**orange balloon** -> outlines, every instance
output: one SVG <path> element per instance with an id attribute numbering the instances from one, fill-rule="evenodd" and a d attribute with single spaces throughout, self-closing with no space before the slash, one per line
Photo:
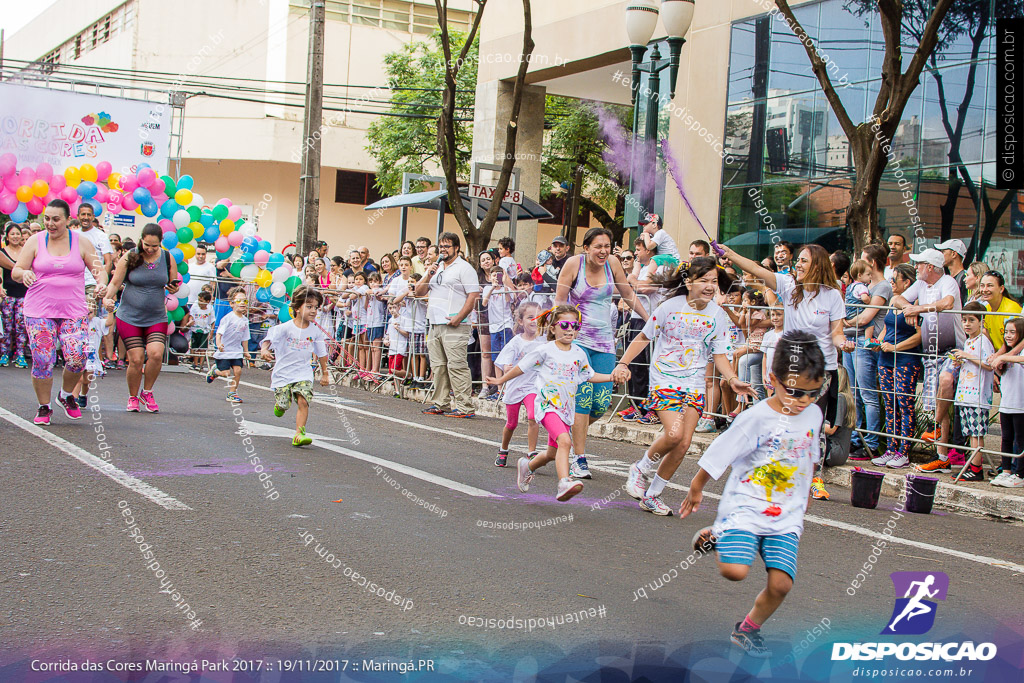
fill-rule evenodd
<path id="1" fill-rule="evenodd" d="M 42 180 L 36 179 L 31 186 L 32 193 L 37 197 L 41 198 L 46 196 L 49 191 L 49 186 L 47 182 Z"/>
<path id="2" fill-rule="evenodd" d="M 17 188 L 16 192 L 16 196 L 19 201 L 25 203 L 29 202 L 34 195 L 31 186 L 24 185 Z"/>

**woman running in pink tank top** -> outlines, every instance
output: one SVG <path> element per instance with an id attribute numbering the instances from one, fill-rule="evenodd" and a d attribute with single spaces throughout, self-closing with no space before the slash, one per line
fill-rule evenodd
<path id="1" fill-rule="evenodd" d="M 70 206 L 62 199 L 55 199 L 47 205 L 43 218 L 45 229 L 28 240 L 12 270 L 12 277 L 27 287 L 24 303 L 24 314 L 32 358 L 32 379 L 39 406 L 34 422 L 39 425 L 49 425 L 53 411 L 50 406 L 53 367 L 56 360 L 55 340 L 59 340 L 65 359 L 61 390 L 57 400 L 71 420 L 82 418 L 81 411 L 72 393 L 84 369 L 87 354 L 88 312 L 84 281 L 85 268 L 89 267 L 97 281 L 96 296 L 104 295 L 107 278 L 102 261 L 90 241 L 81 239 L 79 234 L 68 229 Z"/>

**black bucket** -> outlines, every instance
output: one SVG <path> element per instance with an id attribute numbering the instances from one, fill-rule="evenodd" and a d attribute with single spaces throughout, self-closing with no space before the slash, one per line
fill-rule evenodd
<path id="1" fill-rule="evenodd" d="M 865 470 L 853 470 L 852 475 L 851 504 L 855 507 L 871 509 L 876 508 L 879 500 L 884 473 Z"/>
<path id="2" fill-rule="evenodd" d="M 906 476 L 906 491 L 907 497 L 906 510 L 913 513 L 926 514 L 931 512 L 935 495 L 938 479 L 931 477 L 910 474 Z"/>

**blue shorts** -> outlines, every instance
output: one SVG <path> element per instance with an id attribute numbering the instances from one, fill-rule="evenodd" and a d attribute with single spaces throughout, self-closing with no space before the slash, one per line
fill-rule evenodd
<path id="1" fill-rule="evenodd" d="M 596 384 L 588 382 L 583 382 L 579 386 L 575 395 L 575 414 L 580 415 L 589 415 L 595 418 L 600 418 L 610 407 L 613 386 L 611 382 Z M 615 354 L 596 351 L 580 345 L 574 344 L 586 353 L 592 369 L 597 374 L 609 374 L 614 370 L 616 361 Z"/>
<path id="2" fill-rule="evenodd" d="M 380 339 L 384 338 L 384 332 L 385 328 L 382 326 L 378 327 L 367 328 L 367 341 L 371 342 Z"/>
<path id="3" fill-rule="evenodd" d="M 492 361 L 495 361 L 502 350 L 509 342 L 513 337 L 513 330 L 506 328 L 498 332 L 490 334 L 490 349 L 492 357 Z"/>
<path id="4" fill-rule="evenodd" d="M 218 371 L 229 371 L 234 367 L 243 368 L 243 358 L 234 358 L 232 359 L 215 359 L 216 364 Z"/>
<path id="5" fill-rule="evenodd" d="M 731 564 L 752 565 L 755 555 L 760 554 L 767 569 L 772 568 L 784 571 L 795 581 L 799 538 L 794 532 L 778 535 L 758 535 L 744 530 L 732 529 L 726 531 L 717 539 L 716 548 L 720 562 Z"/>

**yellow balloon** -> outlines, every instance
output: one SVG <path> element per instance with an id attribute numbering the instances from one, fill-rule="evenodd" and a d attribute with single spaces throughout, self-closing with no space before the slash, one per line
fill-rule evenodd
<path id="1" fill-rule="evenodd" d="M 135 213 L 140 216 L 143 215 L 141 206 L 137 206 L 135 210 Z"/>
<path id="2" fill-rule="evenodd" d="M 260 287 L 268 287 L 272 282 L 272 273 L 265 269 L 261 269 L 255 279 L 255 283 Z"/>
<path id="3" fill-rule="evenodd" d="M 84 164 L 79 168 L 82 180 L 93 182 L 97 181 L 98 175 L 96 168 L 89 164 Z"/>
<path id="4" fill-rule="evenodd" d="M 188 206 L 192 202 L 193 196 L 192 190 L 184 189 L 180 189 L 175 192 L 174 198 L 177 203 L 182 206 Z"/>
<path id="5" fill-rule="evenodd" d="M 178 247 L 182 252 L 184 259 L 187 260 L 191 259 L 195 254 L 195 247 L 190 243 L 186 243 L 182 244 L 179 244 Z"/>
<path id="6" fill-rule="evenodd" d="M 67 186 L 74 188 L 80 184 L 82 177 L 77 167 L 69 167 L 65 169 L 64 174 Z"/>
<path id="7" fill-rule="evenodd" d="M 188 226 L 192 231 L 194 238 L 199 239 L 203 235 L 205 231 L 205 227 L 201 223 L 197 222 L 192 222 Z"/>
<path id="8" fill-rule="evenodd" d="M 235 222 L 229 219 L 225 219 L 220 222 L 219 227 L 220 231 L 223 236 L 226 236 L 232 233 L 235 229 Z"/>
<path id="9" fill-rule="evenodd" d="M 112 172 L 108 177 L 107 182 L 109 189 L 116 190 L 120 190 L 119 186 L 121 178 L 121 174 L 116 172 Z"/>

